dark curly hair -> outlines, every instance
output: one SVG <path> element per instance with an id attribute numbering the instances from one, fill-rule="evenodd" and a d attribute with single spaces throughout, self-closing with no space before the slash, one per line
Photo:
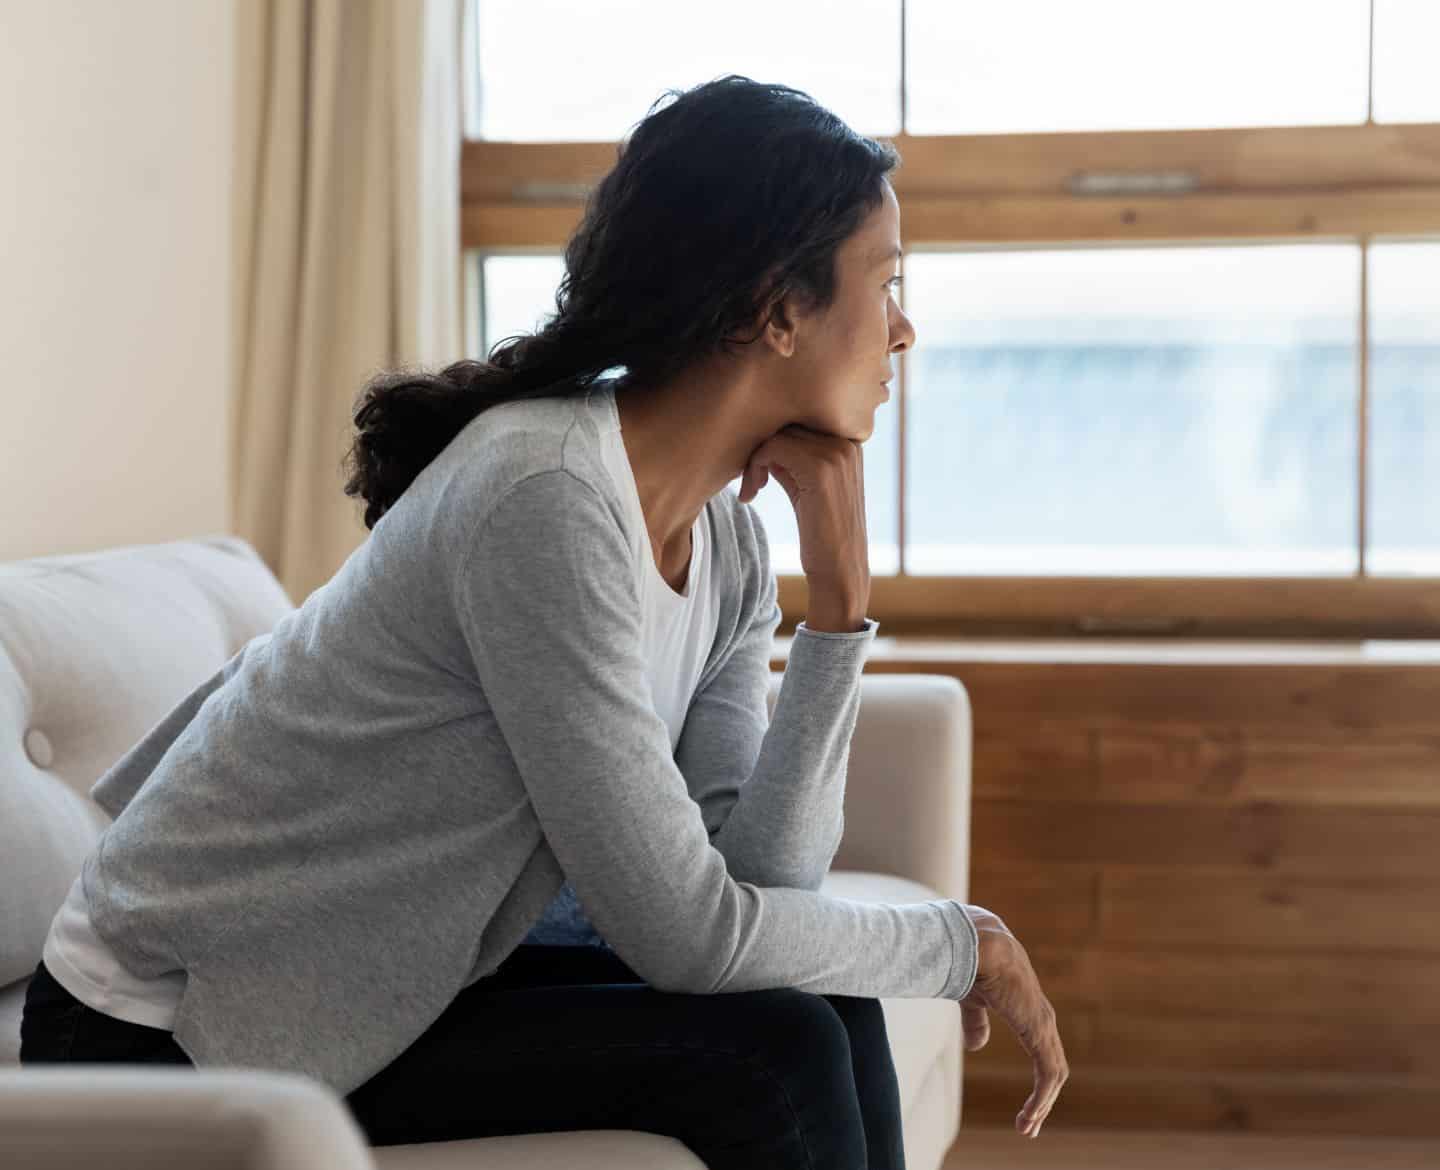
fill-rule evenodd
<path id="1" fill-rule="evenodd" d="M 429 463 L 485 408 L 520 398 L 577 396 L 605 372 L 621 367 L 637 383 L 665 382 L 730 345 L 751 345 L 763 332 L 739 342 L 730 334 L 756 321 L 787 293 L 814 310 L 829 307 L 837 290 L 834 263 L 837 248 L 883 200 L 884 178 L 901 163 L 893 144 L 861 136 L 803 91 L 730 74 L 683 91 L 666 90 L 618 148 L 616 163 L 589 195 L 581 222 L 564 250 L 566 272 L 555 297 L 556 311 L 538 332 L 507 337 L 492 347 L 487 361 L 460 360 L 435 373 L 391 369 L 370 379 L 353 406 L 356 433 L 346 459 L 346 494 L 365 499 L 365 526 L 371 529 Z"/>

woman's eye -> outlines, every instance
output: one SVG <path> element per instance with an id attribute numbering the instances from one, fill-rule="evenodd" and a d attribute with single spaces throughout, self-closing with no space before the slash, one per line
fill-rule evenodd
<path id="1" fill-rule="evenodd" d="M 886 282 L 886 287 L 897 286 L 903 281 L 903 276 L 896 275 Z"/>

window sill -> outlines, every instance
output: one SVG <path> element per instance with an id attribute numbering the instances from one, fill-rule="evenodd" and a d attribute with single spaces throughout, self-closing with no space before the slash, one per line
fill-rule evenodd
<path id="1" fill-rule="evenodd" d="M 1326 640 L 1300 641 L 1157 638 L 1135 639 L 1107 638 L 963 638 L 945 639 L 905 636 L 888 636 L 878 633 L 866 655 L 867 663 L 909 664 L 970 662 L 1003 663 L 1154 665 L 1306 665 L 1327 666 L 1440 665 L 1440 640 Z M 776 637 L 771 664 L 786 662 L 793 634 Z"/>

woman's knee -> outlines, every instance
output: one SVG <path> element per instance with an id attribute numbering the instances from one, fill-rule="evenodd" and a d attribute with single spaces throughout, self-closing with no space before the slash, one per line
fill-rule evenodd
<path id="1" fill-rule="evenodd" d="M 744 1030 L 750 1041 L 780 1063 L 791 1061 L 805 1068 L 814 1068 L 818 1063 L 848 1069 L 850 1056 L 849 1032 L 839 1013 L 825 997 L 791 988 L 749 993 L 753 998 L 745 1017 Z"/>
<path id="2" fill-rule="evenodd" d="M 749 1112 L 756 1132 L 748 1136 L 761 1143 L 745 1152 L 753 1164 L 790 1165 L 816 1170 L 858 1170 L 866 1165 L 865 1128 L 852 1065 L 850 1042 L 845 1022 L 825 997 L 792 988 L 735 994 L 735 1016 L 727 1044 L 752 1072 L 751 1091 L 761 1095 Z M 774 1150 L 763 1144 L 767 1140 L 778 1143 Z M 779 1125 L 781 1132 L 770 1132 L 771 1125 Z"/>
<path id="3" fill-rule="evenodd" d="M 823 996 L 794 989 L 775 989 L 747 994 L 751 1000 L 733 1032 L 733 1044 L 754 1063 L 764 1067 L 797 1103 L 835 1118 L 859 1115 L 848 1029 L 838 1012 Z"/>
<path id="4" fill-rule="evenodd" d="M 824 997 L 836 1013 L 847 1031 L 852 1051 L 880 1051 L 889 1047 L 888 1031 L 881 1001 L 875 998 L 830 995 Z"/>

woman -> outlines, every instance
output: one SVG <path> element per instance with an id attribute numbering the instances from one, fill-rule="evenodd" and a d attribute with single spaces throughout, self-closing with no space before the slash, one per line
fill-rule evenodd
<path id="1" fill-rule="evenodd" d="M 347 493 L 363 498 L 369 537 L 327 584 L 203 683 L 98 781 L 91 794 L 113 817 L 55 919 L 25 1005 L 21 1062 L 112 1060 L 288 1068 L 332 1085 L 375 1145 L 582 1128 L 632 1128 L 676 1136 L 711 1167 L 903 1167 L 900 1110 L 880 996 L 961 999 L 969 1047 L 985 1043 L 988 1007 L 1001 1012 L 1036 1058 L 1036 1086 L 1016 1125 L 1033 1137 L 1067 1074 L 1053 1015 L 1021 946 L 992 913 L 947 899 L 888 907 L 817 893 L 841 837 L 843 782 L 865 651 L 872 639 L 861 454 L 896 353 L 915 337 L 891 295 L 899 237 L 893 148 L 862 138 L 799 91 L 730 76 L 679 94 L 634 129 L 568 245 L 556 316 L 539 332 L 497 345 L 488 362 L 377 376 L 360 397 Z M 810 594 L 772 720 L 765 704 L 772 636 L 781 618 L 763 530 L 748 503 L 773 473 L 795 507 Z"/>

